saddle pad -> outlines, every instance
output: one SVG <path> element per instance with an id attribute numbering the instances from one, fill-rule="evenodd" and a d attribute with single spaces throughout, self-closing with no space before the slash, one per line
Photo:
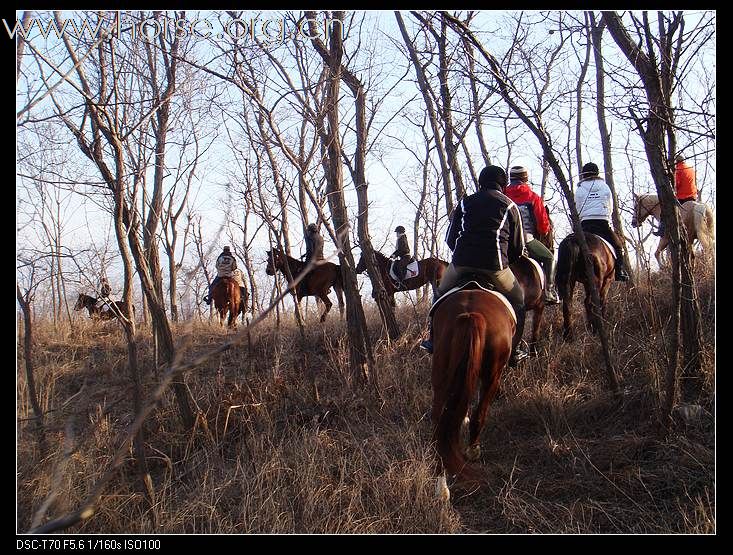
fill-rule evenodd
<path id="1" fill-rule="evenodd" d="M 405 275 L 405 280 L 412 278 L 418 275 L 419 271 L 418 262 L 417 260 L 413 260 L 407 267 Z M 398 282 L 398 279 L 394 271 L 394 266 L 395 262 L 394 260 L 390 266 L 390 277 L 393 281 Z"/>
<path id="2" fill-rule="evenodd" d="M 540 281 L 540 289 L 545 289 L 545 278 L 544 273 L 539 263 L 534 259 L 530 257 L 527 257 L 529 261 L 533 264 L 534 269 L 538 276 Z"/>
<path id="3" fill-rule="evenodd" d="M 597 236 L 600 239 L 604 242 L 610 251 L 612 256 L 615 261 L 616 259 L 616 252 L 615 250 L 608 240 L 604 239 L 603 237 Z"/>
<path id="4" fill-rule="evenodd" d="M 496 296 L 502 301 L 509 311 L 515 323 L 517 321 L 515 312 L 509 301 L 507 300 L 505 296 L 494 290 L 488 289 L 475 281 L 467 281 L 467 282 L 453 288 L 448 291 L 436 300 L 431 307 L 429 312 L 429 316 L 432 317 L 434 312 L 442 301 L 452 294 L 466 289 L 471 285 L 470 289 L 480 289 Z"/>

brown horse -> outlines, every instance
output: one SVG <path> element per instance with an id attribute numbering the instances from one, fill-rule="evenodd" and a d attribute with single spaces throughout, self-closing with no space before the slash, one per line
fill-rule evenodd
<path id="1" fill-rule="evenodd" d="M 485 421 L 489 405 L 497 393 L 500 376 L 510 356 L 516 322 L 503 300 L 491 292 L 476 289 L 459 291 L 446 297 L 435 310 L 433 323 L 435 340 L 432 367 L 433 402 L 432 411 L 433 440 L 437 449 L 436 473 L 438 477 L 436 493 L 445 500 L 450 496 L 445 475 L 457 475 L 458 481 L 482 482 L 482 473 L 468 464 L 460 445 L 462 427 L 480 382 L 479 400 L 470 419 L 468 448 L 466 454 L 471 460 L 476 460 L 480 454 L 479 436 Z"/>
<path id="2" fill-rule="evenodd" d="M 714 242 L 715 226 L 713 210 L 706 204 L 698 202 L 689 201 L 682 204 L 680 212 L 682 221 L 686 229 L 688 242 L 691 247 L 695 239 L 699 241 L 703 251 L 710 254 L 714 253 Z M 631 223 L 632 227 L 639 227 L 649 215 L 661 222 L 661 205 L 657 195 L 649 194 L 642 195 L 634 195 L 634 213 Z M 669 238 L 665 234 L 660 240 L 654 256 L 662 267 L 662 253 L 667 247 L 669 243 Z M 694 256 L 692 247 L 689 252 Z"/>
<path id="3" fill-rule="evenodd" d="M 375 250 L 374 252 L 376 260 L 385 289 L 390 298 L 391 305 L 395 306 L 394 293 L 398 291 L 414 290 L 427 284 L 430 283 L 432 287 L 434 296 L 437 296 L 437 288 L 443 275 L 445 269 L 449 263 L 432 257 L 418 261 L 418 275 L 412 278 L 406 279 L 403 282 L 404 287 L 399 286 L 393 282 L 389 274 L 391 260 L 381 253 Z M 363 252 L 355 269 L 356 273 L 363 273 L 366 269 L 366 263 Z"/>
<path id="4" fill-rule="evenodd" d="M 539 264 L 527 257 L 522 256 L 510 266 L 513 273 L 524 290 L 525 308 L 527 312 L 533 311 L 532 324 L 532 329 L 530 346 L 536 345 L 538 338 L 538 334 L 545 306 L 543 283 L 542 282 L 544 274 Z"/>
<path id="5" fill-rule="evenodd" d="M 597 332 L 591 313 L 591 303 L 590 286 L 586 276 L 583 259 L 577 238 L 571 233 L 560 244 L 558 250 L 558 259 L 555 283 L 563 306 L 563 334 L 565 341 L 573 340 L 571 316 L 572 299 L 576 282 L 580 282 L 584 284 L 586 294 L 585 301 L 586 318 L 593 332 Z M 609 288 L 615 277 L 615 261 L 612 250 L 600 237 L 591 233 L 585 233 L 593 267 L 594 282 L 599 292 L 601 303 L 601 316 L 605 311 L 605 301 Z"/>
<path id="6" fill-rule="evenodd" d="M 229 313 L 227 325 L 230 329 L 236 327 L 236 319 L 242 308 L 240 287 L 235 279 L 230 277 L 222 277 L 216 284 L 211 293 L 215 307 L 219 314 L 220 325 L 222 325 L 226 314 Z"/>
<path id="7" fill-rule="evenodd" d="M 73 309 L 75 312 L 86 308 L 89 313 L 89 317 L 93 319 L 106 320 L 110 320 L 121 315 L 129 316 L 129 312 L 126 303 L 122 301 L 110 301 L 106 303 L 109 308 L 108 310 L 103 310 L 104 307 L 97 307 L 97 298 L 80 293 Z M 132 313 L 135 314 L 135 307 L 131 304 Z"/>
<path id="8" fill-rule="evenodd" d="M 554 225 L 550 217 L 549 208 L 545 205 L 545 210 L 547 215 L 550 227 L 547 233 L 543 234 L 537 233 L 535 234 L 535 238 L 543 244 L 551 253 L 555 254 L 555 246 Z"/>
<path id="9" fill-rule="evenodd" d="M 340 313 L 343 318 L 344 310 L 343 289 L 340 265 L 329 262 L 325 262 L 315 267 L 309 272 L 295 289 L 296 297 L 298 304 L 304 296 L 315 296 L 324 303 L 325 309 L 319 320 L 324 322 L 328 313 L 332 307 L 332 303 L 328 297 L 331 287 L 335 289 Z M 268 260 L 266 271 L 267 275 L 275 275 L 275 271 L 279 270 L 287 278 L 286 266 L 294 280 L 305 268 L 307 264 L 287 255 L 280 249 L 276 247 L 267 252 Z"/>

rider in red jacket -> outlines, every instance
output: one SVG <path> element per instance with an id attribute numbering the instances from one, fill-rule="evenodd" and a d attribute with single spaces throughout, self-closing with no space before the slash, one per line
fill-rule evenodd
<path id="1" fill-rule="evenodd" d="M 545 303 L 556 304 L 558 299 L 554 289 L 554 254 L 535 237 L 539 234 L 546 234 L 550 231 L 551 226 L 545 206 L 540 196 L 533 192 L 529 184 L 528 173 L 527 169 L 521 166 L 513 166 L 510 170 L 510 185 L 506 187 L 504 194 L 512 200 L 518 207 L 522 218 L 522 224 L 527 249 L 531 257 L 538 261 L 543 269 L 545 277 Z"/>

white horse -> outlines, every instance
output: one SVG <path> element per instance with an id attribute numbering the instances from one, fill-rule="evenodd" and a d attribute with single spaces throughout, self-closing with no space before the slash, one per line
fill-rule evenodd
<path id="1" fill-rule="evenodd" d="M 683 204 L 680 211 L 682 220 L 687 232 L 688 243 L 692 246 L 695 239 L 699 241 L 704 252 L 713 255 L 715 246 L 714 242 L 715 224 L 713 211 L 707 204 L 694 201 L 689 201 Z M 661 205 L 657 195 L 649 194 L 634 195 L 635 208 L 631 223 L 632 227 L 639 227 L 647 217 L 651 215 L 661 222 Z M 660 240 L 655 255 L 658 262 L 662 267 L 661 253 L 668 247 L 669 238 L 665 234 Z"/>

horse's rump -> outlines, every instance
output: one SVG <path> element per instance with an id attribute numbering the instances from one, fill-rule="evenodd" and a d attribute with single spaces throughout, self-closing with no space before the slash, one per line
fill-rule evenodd
<path id="1" fill-rule="evenodd" d="M 459 480 L 479 480 L 484 476 L 479 468 L 468 465 L 460 445 L 461 426 L 472 399 L 478 390 L 478 382 L 482 382 L 480 404 L 482 408 L 471 428 L 471 442 L 477 442 L 489 402 L 495 392 L 502 369 L 509 358 L 515 326 L 505 305 L 498 298 L 498 293 L 479 290 L 464 290 L 448 297 L 435 312 L 433 327 L 435 346 L 432 369 L 433 401 L 433 436 L 443 468 L 449 474 L 456 474 Z"/>

